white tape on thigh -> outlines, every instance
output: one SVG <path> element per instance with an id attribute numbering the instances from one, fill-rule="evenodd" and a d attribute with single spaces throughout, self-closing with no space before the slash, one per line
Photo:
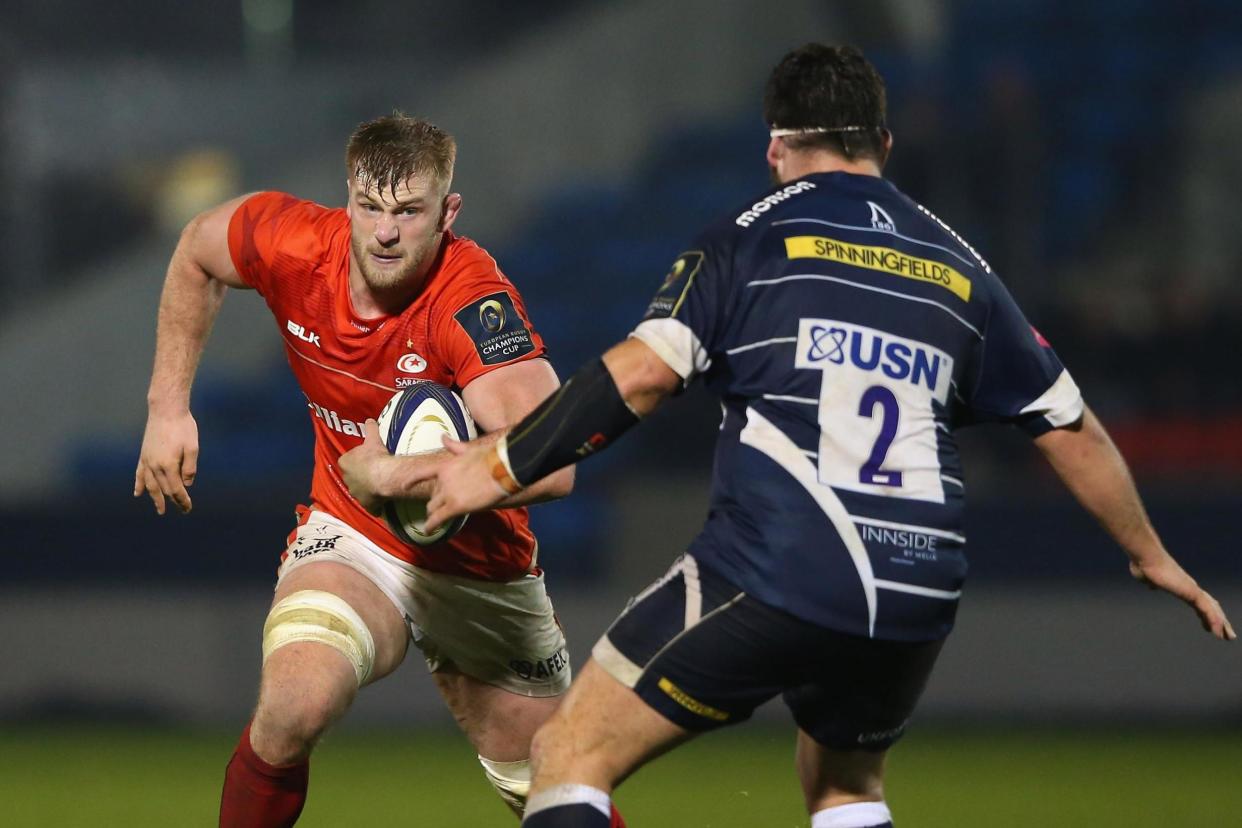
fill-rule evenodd
<path id="1" fill-rule="evenodd" d="M 480 755 L 478 758 L 484 769 L 486 776 L 502 798 L 519 813 L 524 810 L 531 785 L 531 769 L 529 759 L 511 762 L 499 762 L 487 759 Z"/>
<path id="2" fill-rule="evenodd" d="M 363 684 L 370 675 L 375 660 L 375 649 L 372 635 L 362 619 L 347 602 L 332 593 L 316 590 L 304 590 L 293 593 L 276 604 L 270 612 L 264 625 L 263 640 L 263 656 L 264 662 L 276 650 L 290 643 L 311 641 L 324 644 L 340 652 L 354 667 L 359 685 Z"/>

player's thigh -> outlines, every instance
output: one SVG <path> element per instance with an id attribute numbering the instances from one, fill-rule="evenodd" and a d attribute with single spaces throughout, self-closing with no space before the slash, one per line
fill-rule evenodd
<path id="1" fill-rule="evenodd" d="M 412 636 L 433 675 L 449 669 L 469 677 L 476 682 L 458 682 L 447 672 L 442 686 L 451 689 L 456 685 L 466 693 L 497 704 L 511 704 L 515 702 L 476 687 L 480 684 L 507 691 L 511 695 L 536 699 L 561 696 L 570 684 L 571 674 L 565 638 L 546 591 L 542 575 L 527 575 L 509 582 L 491 582 L 418 570 L 410 595 L 408 613 Z"/>
<path id="2" fill-rule="evenodd" d="M 279 571 L 273 607 L 287 600 L 297 600 L 299 592 L 312 597 L 317 593 L 326 593 L 342 601 L 360 620 L 374 646 L 374 655 L 365 684 L 391 673 L 401 662 L 409 643 L 409 632 L 399 600 L 401 596 L 401 563 L 377 548 L 360 533 L 342 522 L 320 512 L 313 512 L 292 536 Z M 321 659 L 331 659 L 334 654 L 330 647 L 313 643 L 295 643 L 276 651 L 266 660 L 272 669 L 294 657 L 308 658 L 297 652 L 313 646 Z M 326 623 L 336 626 L 339 619 L 329 619 Z"/>
<path id="3" fill-rule="evenodd" d="M 541 790 L 561 784 L 585 784 L 609 791 L 647 762 L 693 737 L 694 733 L 673 723 L 655 711 L 630 688 L 620 682 L 592 659 L 587 661 L 560 706 L 536 736 L 534 754 L 534 789 Z"/>
<path id="4" fill-rule="evenodd" d="M 447 663 L 440 665 L 432 675 L 437 687 L 457 722 L 480 756 L 500 763 L 529 759 L 531 742 L 535 733 L 553 713 L 561 701 L 561 696 L 532 696 L 519 694 L 486 682 L 462 672 L 456 666 Z"/>
<path id="5" fill-rule="evenodd" d="M 800 729 L 819 746 L 836 751 L 885 751 L 898 741 L 904 733 L 929 678 L 943 644 L 943 640 L 915 642 L 875 640 L 828 630 L 816 630 L 801 645 L 817 655 L 815 659 L 808 659 L 797 684 L 786 689 L 783 697 Z"/>
<path id="6" fill-rule="evenodd" d="M 813 655 L 788 642 L 801 632 L 804 623 L 753 600 L 722 576 L 700 566 L 691 555 L 683 555 L 666 574 L 633 600 L 593 648 L 593 659 L 618 682 L 631 689 L 653 710 L 687 731 L 701 732 L 739 723 L 750 718 L 756 708 L 796 682 L 799 665 Z"/>

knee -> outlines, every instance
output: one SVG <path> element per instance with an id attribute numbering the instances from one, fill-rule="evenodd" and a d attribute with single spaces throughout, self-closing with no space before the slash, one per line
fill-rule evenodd
<path id="1" fill-rule="evenodd" d="M 338 716 L 345 704 L 327 694 L 300 693 L 295 699 L 276 694 L 274 702 L 270 703 L 271 694 L 262 691 L 251 729 L 252 748 L 263 760 L 274 765 L 292 764 L 306 759 L 321 736 Z"/>
<path id="2" fill-rule="evenodd" d="M 335 651 L 348 662 L 356 679 L 355 688 L 366 683 L 374 668 L 376 653 L 374 637 L 363 619 L 345 600 L 330 592 L 319 590 L 302 590 L 289 595 L 272 607 L 264 624 L 262 650 L 265 665 L 274 654 L 289 645 L 312 642 Z"/>
<path id="3" fill-rule="evenodd" d="M 375 657 L 374 639 L 360 616 L 342 599 L 325 591 L 305 590 L 291 594 L 272 607 L 264 627 L 263 644 L 264 663 L 259 702 L 250 736 L 255 753 L 271 764 L 284 764 L 304 760 L 327 727 L 347 709 L 359 687 L 370 675 Z"/>

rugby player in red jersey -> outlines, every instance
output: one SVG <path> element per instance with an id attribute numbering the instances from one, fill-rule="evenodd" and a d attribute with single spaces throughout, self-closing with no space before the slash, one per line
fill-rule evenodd
<path id="1" fill-rule="evenodd" d="M 188 513 L 199 450 L 196 422 L 189 409 L 190 389 L 201 353 L 227 288 L 253 289 L 263 297 L 273 314 L 314 425 L 315 459 L 309 506 L 298 507 L 299 522 L 281 559 L 271 612 L 265 622 L 259 702 L 226 770 L 220 817 L 221 826 L 281 826 L 294 824 L 306 799 L 309 755 L 322 732 L 345 713 L 360 688 L 395 671 L 413 639 L 445 701 L 479 755 L 485 774 L 508 804 L 520 814 L 529 784 L 529 748 L 532 735 L 551 713 L 571 680 L 563 635 L 547 596 L 524 504 L 565 496 L 572 489 L 572 471 L 566 468 L 502 504 L 502 509 L 475 514 L 456 537 L 428 547 L 409 547 L 349 495 L 336 464 L 341 454 L 362 442 L 363 422 L 377 413 L 395 390 L 424 378 L 458 389 L 482 432 L 495 432 L 519 420 L 560 385 L 518 294 L 486 250 L 451 231 L 463 199 L 450 191 L 456 149 L 453 137 L 427 122 L 396 114 L 360 125 L 347 145 L 348 205 L 334 210 L 275 191 L 242 196 L 200 214 L 186 226 L 169 265 L 159 309 L 156 354 L 148 398 L 149 414 L 134 483 L 135 497 L 146 491 L 161 515 L 168 501 Z"/>

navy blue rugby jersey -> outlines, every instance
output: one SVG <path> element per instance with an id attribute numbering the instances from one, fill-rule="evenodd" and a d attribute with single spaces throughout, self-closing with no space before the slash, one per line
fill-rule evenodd
<path id="1" fill-rule="evenodd" d="M 1079 390 L 1047 342 L 1032 328 L 988 263 L 948 226 L 881 177 L 826 172 L 798 179 L 711 227 L 675 261 L 633 336 L 646 343 L 687 382 L 700 376 L 722 400 L 723 416 L 715 457 L 709 515 L 688 551 L 754 597 L 806 620 L 847 633 L 897 640 L 931 640 L 949 633 L 966 573 L 963 475 L 953 430 L 983 420 L 1013 423 L 1036 435 L 1079 419 L 1084 409 Z"/>

